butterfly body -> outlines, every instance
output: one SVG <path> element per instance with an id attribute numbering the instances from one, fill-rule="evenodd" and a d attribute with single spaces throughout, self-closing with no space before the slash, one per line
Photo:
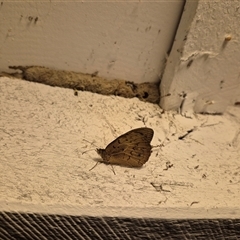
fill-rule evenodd
<path id="1" fill-rule="evenodd" d="M 142 127 L 144 128 L 140 128 L 134 129 L 120 136 L 113 141 L 104 149 L 97 149 L 97 153 L 102 157 L 104 163 L 112 164 L 117 165 L 128 167 L 140 167 L 147 162 L 151 154 L 151 147 L 150 143 L 153 137 L 154 131 L 150 128 Z"/>

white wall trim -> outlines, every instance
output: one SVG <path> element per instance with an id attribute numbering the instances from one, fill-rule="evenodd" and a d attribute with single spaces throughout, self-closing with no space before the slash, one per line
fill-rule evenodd
<path id="1" fill-rule="evenodd" d="M 160 88 L 162 98 L 160 104 L 163 109 L 168 110 L 181 108 L 181 113 L 186 114 L 187 112 L 216 113 L 223 113 L 228 105 L 233 105 L 240 101 L 240 87 L 239 68 L 240 64 L 238 23 L 240 22 L 239 8 L 233 1 L 219 2 L 208 2 L 200 0 L 201 1 L 187 1 L 183 13 L 172 49 L 169 57 L 167 61 Z"/>

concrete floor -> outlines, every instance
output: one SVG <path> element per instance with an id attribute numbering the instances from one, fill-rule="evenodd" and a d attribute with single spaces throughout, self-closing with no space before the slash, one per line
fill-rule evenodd
<path id="1" fill-rule="evenodd" d="M 57 88 L 10 78 L 2 77 L 0 81 L 1 100 L 0 131 L 1 148 L 0 161 L 0 211 L 19 211 L 98 216 L 153 217 L 162 218 L 188 218 L 221 217 L 234 218 L 240 216 L 239 200 L 240 196 L 240 107 L 229 107 L 224 115 L 192 115 L 190 119 L 173 112 L 163 112 L 157 105 L 142 102 L 137 99 L 127 99 L 111 96 L 104 96 L 87 92 L 79 92 L 76 97 L 73 90 Z M 141 169 L 136 169 L 114 166 L 115 176 L 111 166 L 99 163 L 93 170 L 89 171 L 94 165 L 99 157 L 95 151 L 82 152 L 90 149 L 103 148 L 118 136 L 134 128 L 146 126 L 151 127 L 155 133 L 151 144 L 154 146 L 150 159 Z"/>

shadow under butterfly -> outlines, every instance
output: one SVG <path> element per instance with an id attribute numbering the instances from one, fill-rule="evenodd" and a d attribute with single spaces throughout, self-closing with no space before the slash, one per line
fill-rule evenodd
<path id="1" fill-rule="evenodd" d="M 126 167 L 139 168 L 148 161 L 149 157 L 150 157 L 151 153 L 152 146 L 150 144 L 153 137 L 154 131 L 150 128 L 145 127 L 141 128 L 137 128 L 130 131 L 120 136 L 110 143 L 109 143 L 105 149 L 96 149 L 97 153 L 102 157 L 102 162 L 107 164 L 123 166 Z M 97 165 L 92 168 L 91 170 Z"/>

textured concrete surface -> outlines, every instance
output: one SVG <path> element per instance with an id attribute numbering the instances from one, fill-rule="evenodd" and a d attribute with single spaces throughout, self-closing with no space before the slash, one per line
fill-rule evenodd
<path id="1" fill-rule="evenodd" d="M 182 218 L 195 217 L 235 217 L 240 215 L 239 206 L 240 190 L 239 186 L 240 176 L 239 158 L 240 154 L 240 111 L 239 107 L 228 108 L 224 115 L 193 115 L 186 117 L 174 112 L 164 112 L 156 105 L 142 102 L 137 99 L 126 99 L 118 97 L 103 96 L 87 92 L 78 92 L 78 96 L 74 95 L 74 90 L 57 88 L 10 78 L 2 77 L 0 81 L 0 100 L 1 104 L 0 127 L 0 140 L 1 144 L 0 163 L 0 205 L 1 211 L 17 211 L 59 213 L 100 216 L 153 217 L 169 218 L 176 217 Z M 107 144 L 120 135 L 131 129 L 144 126 L 151 127 L 155 133 L 152 141 L 153 151 L 148 162 L 140 169 L 134 169 L 114 166 L 115 176 L 110 165 L 98 164 L 93 170 L 89 171 L 94 165 L 99 157 L 95 151 L 82 152 L 98 147 L 105 148 Z"/>

